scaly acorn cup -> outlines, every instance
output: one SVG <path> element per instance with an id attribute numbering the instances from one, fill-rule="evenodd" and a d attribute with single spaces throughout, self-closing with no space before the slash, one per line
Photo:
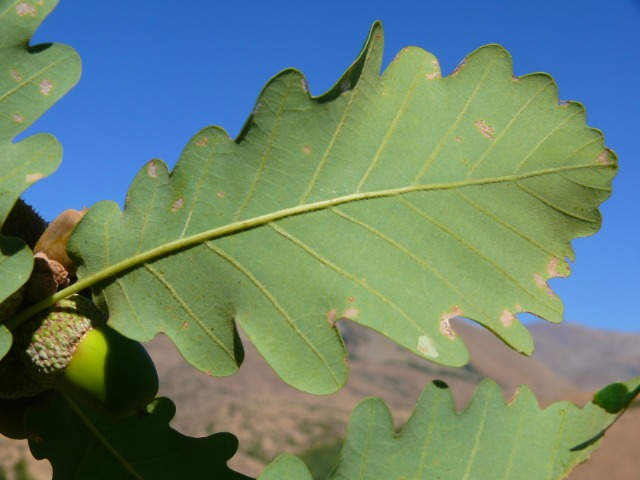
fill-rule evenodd
<path id="1" fill-rule="evenodd" d="M 140 410 L 156 397 L 159 382 L 155 367 L 147 352 L 141 344 L 122 335 L 108 326 L 101 311 L 88 299 L 80 295 L 73 295 L 56 303 L 53 307 L 30 320 L 27 325 L 27 334 L 24 340 L 23 359 L 26 363 L 28 374 L 45 387 L 51 388 L 119 416 L 127 415 Z"/>

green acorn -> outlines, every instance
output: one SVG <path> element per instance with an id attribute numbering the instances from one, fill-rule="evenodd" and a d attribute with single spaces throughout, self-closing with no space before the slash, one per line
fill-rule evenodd
<path id="1" fill-rule="evenodd" d="M 154 364 L 141 344 L 122 335 L 107 325 L 103 313 L 88 298 L 78 295 L 73 295 L 56 303 L 53 307 L 28 321 L 22 332 L 22 357 L 27 369 L 28 376 L 47 389 L 51 388 L 117 415 L 125 415 L 141 409 L 156 397 L 158 386 L 158 377 Z"/>

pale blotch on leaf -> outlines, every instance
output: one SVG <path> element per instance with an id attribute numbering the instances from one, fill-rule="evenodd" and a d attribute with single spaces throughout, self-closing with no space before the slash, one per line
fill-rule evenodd
<path id="1" fill-rule="evenodd" d="M 30 173 L 32 174 L 27 174 L 25 178 L 27 183 L 33 183 L 45 177 L 40 173 Z"/>
<path id="2" fill-rule="evenodd" d="M 43 95 L 48 96 L 53 88 L 53 86 L 54 86 L 52 81 L 48 79 L 44 79 L 40 81 L 39 86 L 39 90 Z"/>
<path id="3" fill-rule="evenodd" d="M 326 315 L 327 321 L 331 327 L 335 327 L 337 319 L 337 310 L 335 309 L 331 309 Z"/>
<path id="4" fill-rule="evenodd" d="M 224 199 L 226 195 L 224 191 L 218 191 L 216 194 L 219 198 Z"/>
<path id="5" fill-rule="evenodd" d="M 36 7 L 33 5 L 29 4 L 25 2 L 21 2 L 20 4 L 16 5 L 16 13 L 20 16 L 22 17 L 27 15 L 35 17 L 37 13 Z"/>
<path id="6" fill-rule="evenodd" d="M 500 321 L 505 327 L 509 327 L 513 324 L 516 319 L 515 315 L 507 309 L 504 309 L 500 317 Z"/>
<path id="7" fill-rule="evenodd" d="M 17 113 L 14 113 L 12 116 L 12 120 L 16 123 L 22 123 L 24 122 L 24 118 L 21 114 Z"/>
<path id="8" fill-rule="evenodd" d="M 340 320 L 355 320 L 359 316 L 360 312 L 357 308 L 347 308 L 339 317 L 337 311 L 334 307 L 333 309 L 329 310 L 326 315 L 327 321 L 332 328 L 336 326 L 336 323 Z"/>
<path id="9" fill-rule="evenodd" d="M 493 127 L 482 120 L 477 120 L 479 121 L 474 122 L 474 124 L 479 132 L 488 139 L 493 140 L 494 136 L 495 130 Z"/>
<path id="10" fill-rule="evenodd" d="M 154 160 L 150 161 L 147 168 L 147 172 L 150 178 L 157 178 L 157 170 L 156 163 Z"/>
<path id="11" fill-rule="evenodd" d="M 177 199 L 172 206 L 171 211 L 174 212 L 178 211 L 179 209 L 183 207 L 184 203 L 184 199 L 181 197 Z"/>
<path id="12" fill-rule="evenodd" d="M 433 69 L 432 73 L 429 73 L 425 75 L 428 80 L 436 79 L 441 77 L 441 74 L 439 62 L 436 60 L 431 61 L 431 65 Z"/>
<path id="13" fill-rule="evenodd" d="M 207 135 L 203 135 L 195 141 L 196 146 L 200 147 L 204 147 L 208 145 L 209 141 L 208 137 Z"/>
<path id="14" fill-rule="evenodd" d="M 354 308 L 347 308 L 343 313 L 341 317 L 342 318 L 353 320 L 357 318 L 359 316 L 360 312 L 358 309 Z"/>
<path id="15" fill-rule="evenodd" d="M 535 274 L 534 276 L 534 280 L 538 288 L 544 288 L 546 289 L 549 296 L 554 297 L 556 296 L 552 289 L 550 288 L 544 279 L 541 274 Z"/>
<path id="16" fill-rule="evenodd" d="M 304 145 L 303 149 L 304 151 L 307 155 L 311 154 L 312 150 L 310 145 Z"/>
<path id="17" fill-rule="evenodd" d="M 596 159 L 596 163 L 604 165 L 608 165 L 612 162 L 610 162 L 609 154 L 609 150 L 604 150 L 606 151 L 601 152 Z"/>
<path id="18" fill-rule="evenodd" d="M 556 277 L 560 276 L 557 269 L 559 260 L 555 257 L 551 259 L 547 265 L 547 271 L 551 278 L 552 277 Z"/>
<path id="19" fill-rule="evenodd" d="M 566 277 L 570 272 L 570 266 L 566 263 L 562 264 L 568 272 L 561 272 L 558 268 L 560 264 L 560 260 L 554 257 L 550 261 L 547 266 L 547 270 L 551 278 L 560 277 Z"/>
<path id="20" fill-rule="evenodd" d="M 435 358 L 439 356 L 439 354 L 435 345 L 435 344 L 431 338 L 425 335 L 423 335 L 418 337 L 417 351 L 424 355 L 430 357 Z"/>
<path id="21" fill-rule="evenodd" d="M 12 68 L 10 74 L 11 72 L 11 75 L 14 79 L 16 82 L 20 82 L 22 79 L 22 77 L 18 70 L 16 68 Z"/>

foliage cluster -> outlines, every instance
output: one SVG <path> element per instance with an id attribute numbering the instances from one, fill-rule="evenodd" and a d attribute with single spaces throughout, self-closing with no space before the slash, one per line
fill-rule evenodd
<path id="1" fill-rule="evenodd" d="M 609 195 L 617 164 L 600 131 L 587 127 L 582 105 L 558 100 L 556 85 L 547 74 L 513 77 L 510 56 L 501 46 L 487 45 L 468 55 L 453 73 L 443 77 L 435 56 L 415 47 L 402 50 L 381 76 L 383 37 L 381 24 L 375 23 L 358 58 L 327 93 L 313 98 L 302 73 L 289 69 L 275 76 L 264 88 L 240 135 L 233 141 L 220 127 L 205 127 L 188 143 L 172 173 L 159 159 L 147 163 L 133 181 L 123 211 L 112 201 L 90 207 L 65 245 L 77 269 L 77 281 L 21 309 L 0 325 L 0 355 L 10 351 L 13 333 L 29 318 L 67 296 L 87 291 L 109 318 L 108 324 L 125 337 L 143 342 L 166 333 L 193 367 L 216 376 L 233 375 L 244 359 L 239 326 L 285 383 L 313 394 L 330 394 L 342 388 L 348 375 L 347 353 L 337 324 L 352 320 L 377 331 L 428 361 L 459 368 L 468 362 L 468 351 L 449 321 L 462 315 L 488 328 L 511 347 L 528 355 L 534 349 L 531 336 L 516 315 L 529 311 L 554 323 L 562 320 L 562 303 L 546 284 L 550 278 L 568 276 L 574 238 L 594 234 L 600 226 L 599 206 Z M 456 413 L 448 386 L 439 381 L 426 386 L 408 423 L 397 434 L 385 403 L 367 398 L 355 409 L 331 479 L 449 478 L 562 479 L 575 465 L 585 460 L 639 391 L 639 378 L 606 387 L 584 408 L 562 401 L 541 411 L 532 393 L 524 386 L 508 404 L 493 381 L 485 380 L 464 412 Z M 68 395 L 57 394 L 46 404 L 26 410 L 25 419 L 32 455 L 51 461 L 55 478 L 247 478 L 226 465 L 237 449 L 237 438 L 225 432 L 190 439 L 169 427 L 176 408 L 168 398 L 158 398 L 134 415 L 116 419 Z M 77 82 L 81 64 L 72 48 L 55 44 L 30 46 L 29 38 L 57 1 L 0 1 L 0 210 L 3 222 L 22 193 L 32 184 L 54 172 L 61 160 L 61 147 L 51 135 L 36 135 L 12 142 Z M 28 281 L 34 266 L 32 250 L 21 239 L 0 236 L 1 300 L 6 300 Z M 312 478 L 301 459 L 283 454 L 264 470 L 259 479 Z"/>

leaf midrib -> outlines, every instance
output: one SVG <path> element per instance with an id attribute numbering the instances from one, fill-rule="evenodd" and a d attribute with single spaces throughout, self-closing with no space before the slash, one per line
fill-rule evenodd
<path id="1" fill-rule="evenodd" d="M 548 168 L 525 173 L 478 179 L 466 179 L 460 181 L 417 185 L 366 192 L 360 192 L 306 204 L 299 205 L 243 220 L 236 221 L 226 225 L 175 240 L 139 253 L 79 280 L 72 285 L 46 298 L 24 310 L 6 322 L 5 326 L 12 330 L 28 318 L 58 301 L 142 264 L 184 249 L 198 245 L 211 240 L 228 236 L 269 224 L 276 221 L 299 215 L 327 209 L 344 204 L 367 200 L 399 196 L 411 193 L 448 190 L 474 186 L 491 185 L 510 182 L 516 182 L 536 177 L 577 170 L 599 168 L 609 168 L 609 165 L 590 163 Z"/>

